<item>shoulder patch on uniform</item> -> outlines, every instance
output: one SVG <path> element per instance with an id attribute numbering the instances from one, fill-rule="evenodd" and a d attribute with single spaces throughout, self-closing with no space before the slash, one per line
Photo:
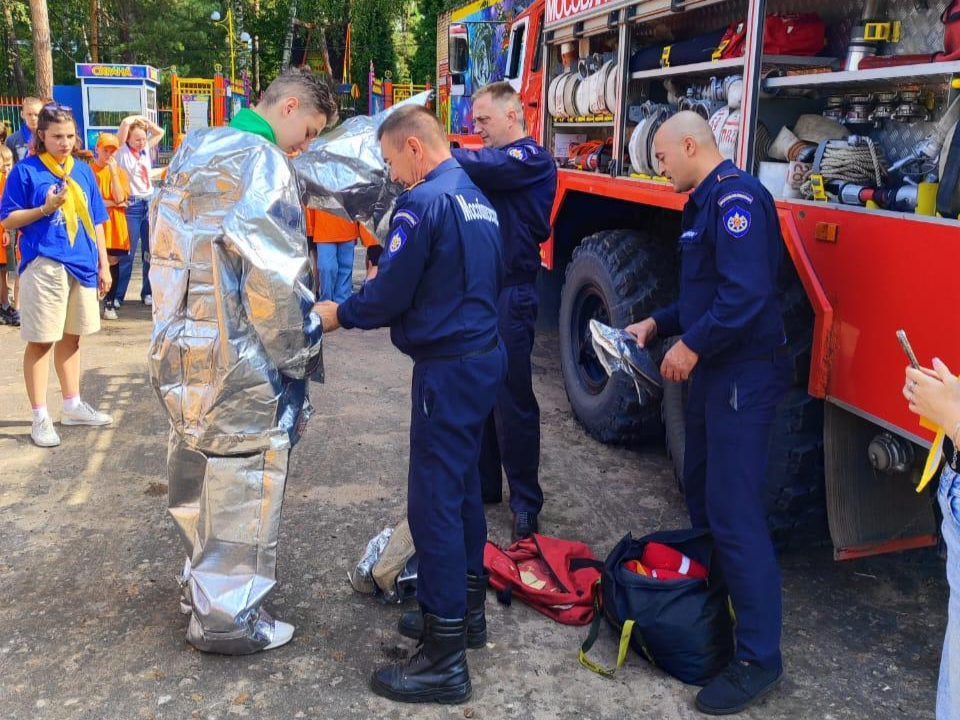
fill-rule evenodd
<path id="1" fill-rule="evenodd" d="M 390 236 L 390 237 L 387 247 L 389 255 L 394 255 L 401 250 L 407 240 L 407 236 L 402 227 L 397 227 Z"/>
<path id="2" fill-rule="evenodd" d="M 395 212 L 393 219 L 394 222 L 405 221 L 410 227 L 414 227 L 419 223 L 420 219 L 417 214 L 408 209 L 402 209 Z"/>
<path id="3" fill-rule="evenodd" d="M 751 213 L 739 205 L 733 205 L 723 216 L 723 224 L 728 233 L 735 238 L 742 238 L 749 231 L 751 223 Z"/>
<path id="4" fill-rule="evenodd" d="M 527 152 L 526 148 L 522 147 L 512 147 L 507 150 L 508 155 L 519 161 L 525 161 L 527 157 Z"/>
<path id="5" fill-rule="evenodd" d="M 751 205 L 754 200 L 753 196 L 749 193 L 745 191 L 740 190 L 728 193 L 722 196 L 718 201 L 718 205 L 722 207 L 735 200 L 739 200 Z"/>
<path id="6" fill-rule="evenodd" d="M 738 171 L 734 170 L 727 171 L 718 173 L 717 177 L 718 181 L 723 181 L 731 179 L 735 179 L 740 176 Z"/>

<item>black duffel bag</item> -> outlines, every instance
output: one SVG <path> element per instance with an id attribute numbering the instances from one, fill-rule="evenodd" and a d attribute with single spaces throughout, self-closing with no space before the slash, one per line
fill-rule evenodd
<path id="1" fill-rule="evenodd" d="M 711 564 L 713 549 L 712 536 L 708 530 L 691 529 L 653 533 L 636 541 L 629 533 L 617 545 L 603 563 L 601 578 L 594 587 L 594 601 L 602 612 L 596 612 L 590 631 L 580 650 L 580 663 L 594 671 L 611 677 L 623 663 L 628 645 L 658 668 L 688 684 L 705 685 L 732 660 L 734 652 L 733 626 L 726 587 Z M 658 542 L 673 548 L 708 568 L 708 579 L 662 580 L 633 573 L 624 567 L 624 561 L 641 558 L 646 543 Z M 621 636 L 616 668 L 601 668 L 586 657 L 599 635 L 601 613 Z"/>
<path id="2" fill-rule="evenodd" d="M 638 49 L 630 58 L 629 68 L 631 72 L 654 69 L 661 67 L 671 67 L 711 61 L 712 57 L 725 33 L 725 28 L 695 37 L 665 45 L 656 45 Z"/>

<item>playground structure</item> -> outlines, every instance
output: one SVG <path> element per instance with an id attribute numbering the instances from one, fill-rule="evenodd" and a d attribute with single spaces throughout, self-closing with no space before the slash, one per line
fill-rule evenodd
<path id="1" fill-rule="evenodd" d="M 372 115 L 419 93 L 431 90 L 433 86 L 429 80 L 423 84 L 414 84 L 410 78 L 394 82 L 391 71 L 385 71 L 383 78 L 377 78 L 374 65 L 371 61 L 368 78 L 368 114 Z"/>
<path id="2" fill-rule="evenodd" d="M 185 135 L 192 130 L 226 125 L 240 110 L 250 105 L 250 84 L 245 72 L 241 74 L 241 79 L 235 82 L 224 76 L 220 65 L 216 65 L 214 78 L 182 78 L 177 75 L 175 67 L 171 73 L 171 83 L 173 146 L 175 151 Z"/>

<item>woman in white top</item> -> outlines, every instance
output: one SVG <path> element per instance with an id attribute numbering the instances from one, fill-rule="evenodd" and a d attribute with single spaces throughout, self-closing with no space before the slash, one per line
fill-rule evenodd
<path id="1" fill-rule="evenodd" d="M 126 215 L 130 240 L 130 252 L 119 261 L 119 277 L 115 302 L 117 306 L 122 304 L 131 277 L 133 264 L 139 248 L 142 261 L 142 274 L 141 301 L 146 305 L 153 305 L 149 277 L 150 263 L 148 201 L 154 190 L 150 175 L 152 167 L 150 151 L 160 143 L 164 134 L 164 129 L 141 115 L 133 115 L 122 120 L 118 133 L 121 147 L 116 156 L 117 164 L 126 171 L 129 177 L 131 193 Z"/>

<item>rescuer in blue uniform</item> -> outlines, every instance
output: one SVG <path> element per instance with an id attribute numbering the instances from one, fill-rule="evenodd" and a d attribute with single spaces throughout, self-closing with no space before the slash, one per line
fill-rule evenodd
<path id="1" fill-rule="evenodd" d="M 371 686 L 375 693 L 402 702 L 463 703 L 472 694 L 465 652 L 466 644 L 483 646 L 486 638 L 484 607 L 486 580 L 483 567 L 486 526 L 480 490 L 478 461 L 482 429 L 506 372 L 506 357 L 497 333 L 497 299 L 502 283 L 501 243 L 496 212 L 450 154 L 447 140 L 436 118 L 424 107 L 400 107 L 384 121 L 377 135 L 392 178 L 408 187 L 397 202 L 377 277 L 339 306 L 330 302 L 317 305 L 327 332 L 337 327 L 370 329 L 389 325 L 394 346 L 414 359 L 408 485 L 408 520 L 419 560 L 417 591 L 420 611 L 404 618 L 400 627 L 414 626 L 422 642 L 416 654 L 406 662 L 381 669 L 372 675 Z"/>
<path id="2" fill-rule="evenodd" d="M 539 481 L 540 411 L 532 386 L 531 356 L 538 309 L 538 297 L 535 283 L 540 265 L 540 245 L 549 237 L 551 212 L 557 188 L 556 165 L 550 154 L 525 133 L 521 99 L 507 81 L 487 85 L 473 96 L 473 123 L 485 146 L 481 151 L 453 149 L 453 156 L 487 197 L 499 215 L 506 277 L 498 301 L 499 330 L 508 358 L 507 376 L 485 428 L 480 463 L 482 494 L 486 502 L 500 502 L 502 490 L 501 463 L 510 485 L 514 540 L 538 531 L 538 517 L 544 501 Z"/>
<path id="3" fill-rule="evenodd" d="M 785 340 L 776 284 L 783 243 L 773 199 L 759 181 L 720 156 L 709 125 L 694 112 L 680 112 L 665 123 L 654 138 L 654 149 L 662 173 L 670 177 L 677 192 L 693 190 L 684 209 L 680 239 L 680 301 L 627 328 L 642 345 L 655 337 L 682 336 L 664 358 L 661 373 L 672 381 L 690 380 L 686 420 L 684 491 L 693 527 L 709 527 L 714 535 L 716 564 L 726 580 L 736 616 L 736 656 L 729 666 L 698 694 L 695 706 L 706 714 L 729 714 L 741 711 L 772 690 L 780 682 L 783 673 L 780 649 L 781 622 L 781 580 L 760 494 L 766 471 L 769 436 L 776 408 L 786 391 L 790 367 L 782 350 Z"/>

